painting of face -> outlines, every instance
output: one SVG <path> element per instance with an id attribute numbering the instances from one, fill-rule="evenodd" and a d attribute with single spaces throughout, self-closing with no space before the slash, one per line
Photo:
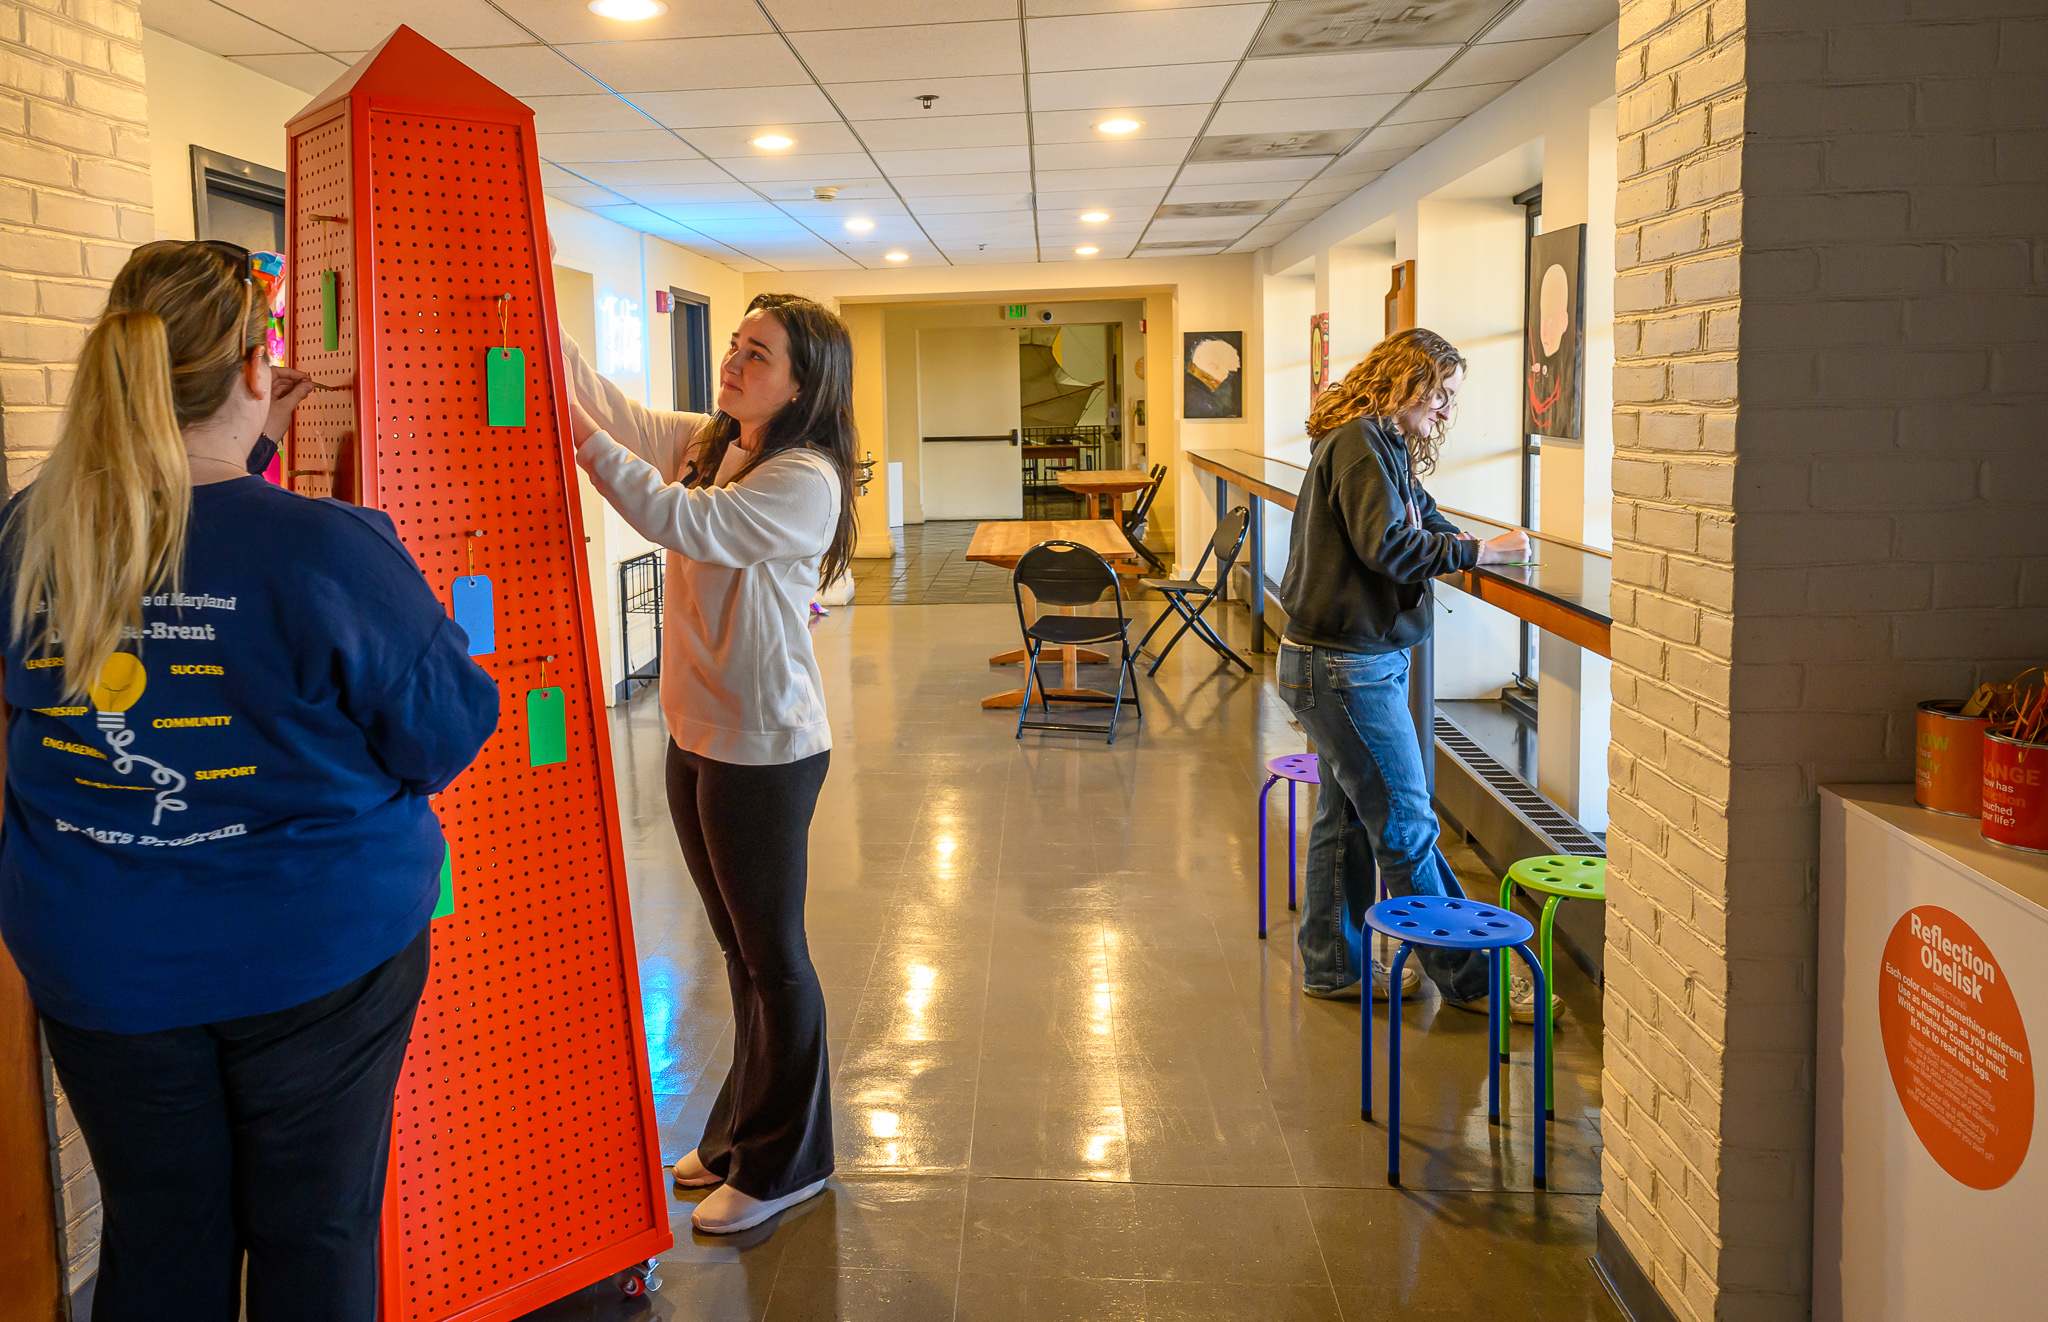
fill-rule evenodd
<path id="1" fill-rule="evenodd" d="M 1525 340 L 1524 430 L 1529 434 L 1565 439 L 1583 439 L 1583 386 L 1584 352 L 1582 283 L 1585 225 L 1576 225 L 1541 235 L 1530 241 Z"/>

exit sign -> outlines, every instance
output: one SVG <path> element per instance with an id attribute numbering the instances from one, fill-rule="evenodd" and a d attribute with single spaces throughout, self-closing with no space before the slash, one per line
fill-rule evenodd
<path id="1" fill-rule="evenodd" d="M 1026 305 L 1020 304 L 1005 305 L 1003 312 L 1005 319 L 1022 319 L 1026 313 Z"/>

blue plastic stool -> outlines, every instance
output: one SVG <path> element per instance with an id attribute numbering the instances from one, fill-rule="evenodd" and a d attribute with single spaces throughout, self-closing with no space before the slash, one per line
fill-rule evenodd
<path id="1" fill-rule="evenodd" d="M 1526 944 L 1536 933 L 1529 921 L 1507 909 L 1464 899 L 1424 895 L 1386 899 L 1372 906 L 1365 915 L 1366 926 L 1401 943 L 1389 971 L 1389 1035 L 1388 1178 L 1391 1185 L 1399 1186 L 1400 1048 L 1403 966 L 1411 950 L 1418 945 L 1458 950 L 1518 950 L 1535 979 L 1537 1006 L 1549 1005 L 1549 991 L 1543 967 Z M 1489 957 L 1489 1030 L 1486 1038 L 1489 1079 L 1489 1118 L 1498 1125 L 1500 1117 L 1500 1062 L 1493 1048 L 1503 1025 L 1501 962 Z M 1535 1101 L 1534 1187 L 1546 1188 L 1547 1124 L 1540 1082 L 1548 1076 L 1548 1041 L 1543 1033 L 1536 1036 L 1538 1094 Z M 1361 1015 L 1361 1117 L 1370 1121 L 1372 1108 L 1372 1013 L 1369 999 Z"/>
<path id="2" fill-rule="evenodd" d="M 1270 775 L 1260 793 L 1258 803 L 1259 831 L 1259 865 L 1258 935 L 1263 941 L 1267 936 L 1266 916 L 1267 904 L 1267 802 L 1271 787 L 1284 779 L 1288 784 L 1289 853 L 1288 907 L 1291 912 L 1297 908 L 1297 855 L 1298 839 L 1295 784 L 1319 785 L 1318 758 L 1314 753 L 1277 756 L 1266 764 Z"/>

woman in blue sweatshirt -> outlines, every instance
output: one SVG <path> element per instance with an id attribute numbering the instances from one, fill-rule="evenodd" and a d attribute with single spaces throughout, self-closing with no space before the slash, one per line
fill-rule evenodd
<path id="1" fill-rule="evenodd" d="M 228 244 L 167 242 L 139 247 L 113 283 L 107 308 L 86 340 L 58 445 L 0 523 L 0 605 L 11 613 L 4 649 L 5 826 L 0 838 L 0 935 L 28 983 L 57 1072 L 93 1157 L 105 1211 L 94 1318 L 234 1322 L 245 1300 L 251 1322 L 368 1322 L 376 1316 L 377 1236 L 394 1090 L 425 978 L 444 842 L 429 800 L 467 766 L 497 725 L 499 696 L 382 513 L 292 494 L 250 475 L 311 385 L 264 357 L 264 311 L 245 252 Z"/>

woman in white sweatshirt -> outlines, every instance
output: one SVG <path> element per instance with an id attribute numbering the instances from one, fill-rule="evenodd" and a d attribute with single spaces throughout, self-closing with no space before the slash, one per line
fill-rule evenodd
<path id="1" fill-rule="evenodd" d="M 719 1186 L 694 1209 L 693 1225 L 709 1234 L 742 1231 L 819 1192 L 834 1168 L 824 998 L 807 949 L 804 921 L 808 829 L 828 765 L 830 740 L 821 682 L 807 627 L 812 594 L 847 568 L 854 536 L 851 338 L 835 314 L 808 299 L 767 294 L 754 299 L 721 364 L 716 416 L 651 411 L 593 372 L 565 335 L 577 458 L 602 496 L 641 534 L 667 548 L 660 695 L 668 733 L 667 792 L 681 846 L 727 964 L 736 1024 L 733 1062 L 697 1148 L 676 1160 L 673 1179 L 682 1187 Z"/>

